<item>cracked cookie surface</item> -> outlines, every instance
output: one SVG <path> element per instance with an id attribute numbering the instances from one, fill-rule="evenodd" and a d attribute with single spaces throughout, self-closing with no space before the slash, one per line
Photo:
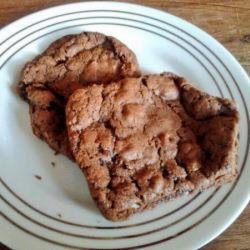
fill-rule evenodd
<path id="1" fill-rule="evenodd" d="M 19 93 L 30 105 L 30 111 L 31 123 L 34 134 L 45 141 L 56 151 L 72 157 L 68 143 L 65 122 L 65 117 L 64 108 L 68 98 L 75 90 L 93 82 L 98 83 L 107 83 L 114 80 L 118 80 L 127 76 L 139 76 L 139 67 L 134 53 L 118 40 L 114 38 L 98 33 L 88 32 L 78 34 L 65 36 L 54 42 L 39 56 L 25 66 L 22 73 L 21 79 L 18 85 Z"/>
<path id="2" fill-rule="evenodd" d="M 233 103 L 228 100 L 211 96 L 195 88 L 184 79 L 169 73 L 158 75 L 151 75 L 135 78 L 127 78 L 107 85 L 103 84 L 84 88 L 76 91 L 71 95 L 66 106 L 66 120 L 70 145 L 76 161 L 82 169 L 87 179 L 91 194 L 104 216 L 112 220 L 123 220 L 132 214 L 153 206 L 161 200 L 174 198 L 192 192 L 196 192 L 231 181 L 237 176 L 236 160 L 238 125 L 238 113 Z"/>

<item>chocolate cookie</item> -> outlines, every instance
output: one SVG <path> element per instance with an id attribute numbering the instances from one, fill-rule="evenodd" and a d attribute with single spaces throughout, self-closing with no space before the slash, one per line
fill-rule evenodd
<path id="1" fill-rule="evenodd" d="M 236 159 L 238 126 L 238 113 L 232 102 L 228 100 L 211 96 L 195 88 L 184 79 L 172 74 L 165 73 L 160 75 L 151 75 L 135 78 L 128 78 L 109 84 L 94 85 L 75 91 L 70 97 L 66 106 L 66 120 L 70 145 L 76 161 L 82 169 L 87 179 L 91 194 L 104 216 L 112 220 L 123 220 L 132 214 L 153 206 L 158 202 L 165 199 L 171 199 L 192 192 L 200 191 L 213 186 L 219 186 L 234 179 L 237 175 Z"/>
<path id="2" fill-rule="evenodd" d="M 55 150 L 71 157 L 71 153 L 68 144 L 65 122 L 64 108 L 68 98 L 73 91 L 93 82 L 98 83 L 107 83 L 113 80 L 118 80 L 127 76 L 139 76 L 139 71 L 138 64 L 134 53 L 118 40 L 112 37 L 106 36 L 99 33 L 85 32 L 75 35 L 69 35 L 61 38 L 53 43 L 39 56 L 25 66 L 18 86 L 20 95 L 29 102 L 30 108 L 31 124 L 35 135 L 44 140 Z"/>

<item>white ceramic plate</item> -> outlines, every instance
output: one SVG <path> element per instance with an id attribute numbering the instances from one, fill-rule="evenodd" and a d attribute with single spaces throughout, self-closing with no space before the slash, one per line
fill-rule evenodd
<path id="1" fill-rule="evenodd" d="M 230 225 L 248 203 L 250 194 L 249 125 L 250 85 L 248 76 L 231 54 L 210 36 L 194 26 L 176 17 L 160 11 L 140 6 L 122 3 L 100 2 L 87 2 L 60 6 L 41 11 L 23 18 L 11 24 L 0 31 L 0 170 L 1 177 L 0 188 L 0 208 L 3 215 L 0 219 L 0 241 L 14 249 L 107 249 L 196 249 L 213 239 Z M 209 93 L 234 99 L 240 111 L 240 137 L 239 160 L 240 175 L 236 181 L 217 190 L 211 189 L 195 196 L 190 196 L 171 202 L 161 204 L 154 209 L 135 216 L 125 222 L 113 223 L 104 219 L 98 211 L 89 194 L 85 180 L 78 167 L 63 156 L 55 156 L 50 148 L 32 134 L 28 112 L 28 105 L 19 98 L 15 92 L 15 87 L 20 75 L 20 71 L 26 62 L 43 51 L 54 40 L 64 35 L 82 31 L 98 31 L 118 38 L 132 49 L 136 54 L 143 72 L 148 73 L 156 73 L 164 71 L 172 71 L 187 78 Z M 55 162 L 56 166 L 52 167 L 51 162 Z M 42 176 L 40 181 L 35 175 Z"/>

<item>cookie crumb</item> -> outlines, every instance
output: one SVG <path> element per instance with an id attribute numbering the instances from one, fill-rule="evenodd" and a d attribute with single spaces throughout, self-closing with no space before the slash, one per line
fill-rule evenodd
<path id="1" fill-rule="evenodd" d="M 58 217 L 62 218 L 62 216 L 59 212 L 57 215 Z"/>
<path id="2" fill-rule="evenodd" d="M 39 175 L 35 175 L 35 178 L 39 180 L 42 180 L 42 177 Z"/>
<path id="3" fill-rule="evenodd" d="M 51 163 L 52 167 L 55 167 L 56 166 L 55 162 L 52 161 Z"/>

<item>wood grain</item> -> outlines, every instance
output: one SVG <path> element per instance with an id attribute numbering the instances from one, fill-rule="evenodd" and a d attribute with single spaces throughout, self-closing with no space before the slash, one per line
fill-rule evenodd
<path id="1" fill-rule="evenodd" d="M 147 0 L 143 1 L 139 0 L 137 1 L 128 1 L 133 3 L 142 4 L 163 10 L 185 19 L 206 31 L 222 43 L 236 58 L 250 75 L 250 0 L 190 0 Z M 250 204 L 248 206 L 237 220 L 222 234 L 206 246 L 201 249 L 205 250 L 250 250 Z M 50 0 L 0 0 L 0 28 L 19 18 L 35 11 L 55 5 L 78 1 Z M 0 243 L 0 249 L 6 249 L 1 247 Z"/>

